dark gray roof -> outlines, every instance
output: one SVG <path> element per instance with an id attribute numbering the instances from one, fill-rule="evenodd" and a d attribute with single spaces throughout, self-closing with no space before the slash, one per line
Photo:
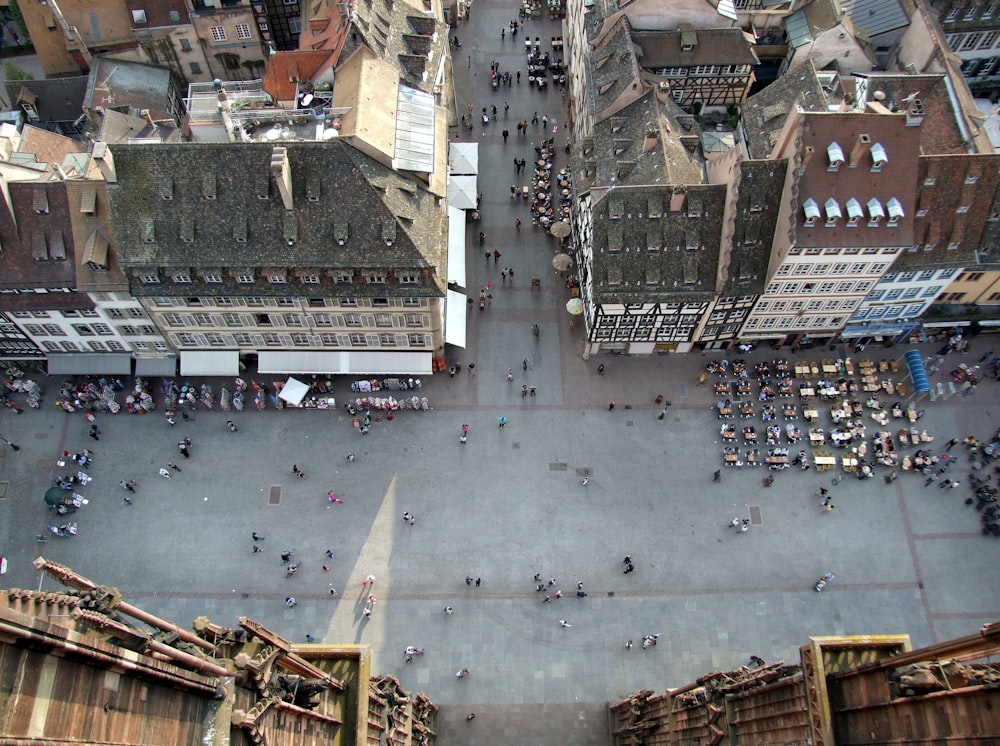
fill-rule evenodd
<path id="1" fill-rule="evenodd" d="M 40 121 L 35 125 L 42 126 L 49 122 L 71 123 L 78 119 L 83 111 L 83 103 L 89 79 L 85 76 L 78 77 L 8 82 L 5 83 L 8 98 L 12 107 L 19 108 L 18 101 L 24 92 L 35 97 L 32 103 L 38 112 Z"/>
<path id="2" fill-rule="evenodd" d="M 412 5 L 384 0 L 374 0 L 369 3 L 352 3 L 352 22 L 339 57 L 341 61 L 346 60 L 359 47 L 366 46 L 375 52 L 377 56 L 396 67 L 400 72 L 400 81 L 426 93 L 433 93 L 436 82 L 436 68 L 431 68 L 447 54 L 446 46 L 449 42 L 447 25 L 437 22 L 433 17 L 419 13 Z"/>
<path id="3" fill-rule="evenodd" d="M 724 271 L 724 285 L 721 291 L 722 296 L 739 296 L 763 293 L 767 283 L 767 273 L 778 215 L 781 204 L 787 165 L 787 160 L 764 160 L 750 161 L 744 160 L 739 163 L 740 175 L 737 204 L 734 211 L 735 224 L 728 264 Z M 757 244 L 748 246 L 749 241 Z"/>
<path id="4" fill-rule="evenodd" d="M 728 65 L 732 64 L 755 65 L 758 61 L 741 28 L 715 28 L 668 31 L 634 31 L 633 40 L 640 50 L 640 63 L 643 68 L 653 70 L 660 68 L 685 67 L 700 65 Z M 683 51 L 682 43 L 692 44 L 690 51 Z"/>
<path id="5" fill-rule="evenodd" d="M 400 175 L 340 140 L 324 142 L 284 142 L 292 184 L 293 210 L 286 211 L 270 166 L 277 146 L 262 143 L 111 146 L 119 182 L 108 187 L 120 264 L 127 270 L 145 268 L 230 268 L 234 267 L 313 268 L 323 275 L 323 284 L 309 290 L 313 296 L 335 294 L 332 278 L 337 269 L 361 274 L 376 269 L 413 270 L 422 276 L 419 288 L 394 289 L 380 286 L 367 293 L 354 285 L 346 295 L 375 295 L 436 296 L 442 294 L 446 275 L 446 227 L 433 195 L 419 184 Z M 233 288 L 217 286 L 215 292 L 228 295 Z M 288 288 L 277 287 L 273 294 L 288 295 Z M 166 284 L 154 294 L 170 294 Z"/>
<path id="6" fill-rule="evenodd" d="M 829 102 L 811 61 L 800 65 L 746 100 L 742 105 L 743 128 L 750 157 L 757 159 L 769 157 L 774 144 L 774 138 L 782 129 L 789 114 L 797 105 L 806 111 L 825 111 Z"/>
<path id="7" fill-rule="evenodd" d="M 586 77 L 589 90 L 588 103 L 592 115 L 597 116 L 604 112 L 617 101 L 624 91 L 630 86 L 639 85 L 640 69 L 637 61 L 631 36 L 632 32 L 627 16 L 622 15 L 600 44 L 591 48 L 590 53 L 585 62 L 589 67 Z"/>
<path id="8" fill-rule="evenodd" d="M 595 198 L 593 204 L 593 248 L 592 271 L 594 298 L 596 303 L 681 302 L 708 301 L 714 299 L 721 238 L 722 215 L 726 192 L 725 186 L 705 185 L 681 187 L 664 185 L 614 188 Z M 674 196 L 685 192 L 682 209 L 671 211 L 672 201 L 675 207 L 682 203 Z"/>
<path id="9" fill-rule="evenodd" d="M 864 28 L 870 37 L 909 26 L 909 20 L 905 11 L 898 0 L 840 0 L 841 6 L 856 25 Z"/>

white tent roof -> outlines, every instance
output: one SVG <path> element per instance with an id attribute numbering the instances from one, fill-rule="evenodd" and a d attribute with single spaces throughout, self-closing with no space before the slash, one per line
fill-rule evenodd
<path id="1" fill-rule="evenodd" d="M 479 156 L 478 143 L 474 142 L 454 142 L 450 144 L 449 157 L 449 166 L 451 174 L 478 174 Z"/>
<path id="2" fill-rule="evenodd" d="M 466 214 L 461 210 L 449 205 L 448 210 L 449 224 L 448 264 L 447 279 L 448 283 L 454 283 L 463 288 L 467 286 L 466 258 Z"/>
<path id="3" fill-rule="evenodd" d="M 460 209 L 476 209 L 476 205 L 478 192 L 477 183 L 477 177 L 474 175 L 449 176 L 448 187 L 448 201 L 449 205 Z"/>
<path id="4" fill-rule="evenodd" d="M 283 386 L 278 396 L 281 399 L 294 406 L 299 406 L 301 402 L 310 389 L 308 385 L 290 376 Z"/>

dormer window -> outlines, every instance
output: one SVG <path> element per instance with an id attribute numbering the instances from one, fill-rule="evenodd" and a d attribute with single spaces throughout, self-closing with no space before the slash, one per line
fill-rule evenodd
<path id="1" fill-rule="evenodd" d="M 820 216 L 820 211 L 818 203 L 814 199 L 810 198 L 804 202 L 803 207 L 805 219 L 804 226 L 807 227 L 813 227 Z"/>
<path id="2" fill-rule="evenodd" d="M 876 198 L 871 198 L 867 203 L 869 218 L 868 227 L 878 227 L 881 221 L 885 216 L 885 212 L 882 203 Z"/>
<path id="3" fill-rule="evenodd" d="M 839 204 L 835 199 L 831 197 L 824 203 L 824 207 L 826 215 L 825 227 L 836 227 L 839 219 L 841 219 L 843 215 Z"/>
<path id="4" fill-rule="evenodd" d="M 829 164 L 827 171 L 837 171 L 844 162 L 844 154 L 840 145 L 833 141 L 827 148 Z"/>
<path id="5" fill-rule="evenodd" d="M 852 197 L 845 205 L 847 211 L 848 219 L 846 225 L 849 227 L 857 227 L 863 215 L 863 209 L 861 204 L 857 199 Z"/>
<path id="6" fill-rule="evenodd" d="M 888 217 L 887 226 L 894 227 L 898 225 L 900 220 L 904 215 L 904 213 L 901 202 L 896 198 L 894 197 L 889 199 L 887 203 Z"/>
<path id="7" fill-rule="evenodd" d="M 875 143 L 871 148 L 872 165 L 871 170 L 873 172 L 881 172 L 888 161 L 885 149 L 881 143 Z"/>

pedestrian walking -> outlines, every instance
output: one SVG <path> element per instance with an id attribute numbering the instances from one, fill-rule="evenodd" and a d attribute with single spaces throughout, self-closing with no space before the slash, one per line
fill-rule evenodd
<path id="1" fill-rule="evenodd" d="M 516 73 L 516 81 L 518 85 L 520 82 L 521 75 L 521 71 L 519 69 Z"/>
<path id="2" fill-rule="evenodd" d="M 123 503 L 129 506 L 133 505 L 133 501 L 126 494 L 123 498 Z"/>
<path id="3" fill-rule="evenodd" d="M 170 474 L 168 470 L 164 468 L 160 468 L 159 471 L 159 475 L 164 478 L 169 479 L 171 478 Z"/>
<path id="4" fill-rule="evenodd" d="M 507 418 L 503 416 L 502 416 L 498 418 L 498 429 L 502 429 L 506 426 L 507 422 Z"/>
<path id="5" fill-rule="evenodd" d="M 533 113 L 533 116 L 531 121 L 532 125 L 537 125 L 539 120 L 538 121 L 538 116 L 537 111 Z"/>
<path id="6" fill-rule="evenodd" d="M 612 401 L 609 404 L 609 411 L 613 411 L 615 408 L 615 403 L 616 402 Z"/>
<path id="7" fill-rule="evenodd" d="M 537 387 L 534 385 L 530 385 L 529 390 L 530 396 L 534 397 L 535 396 L 537 391 Z"/>
<path id="8" fill-rule="evenodd" d="M 305 636 L 305 638 L 307 643 L 312 643 L 316 640 L 315 639 L 312 634 L 308 633 Z"/>
<path id="9" fill-rule="evenodd" d="M 508 382 L 512 382 L 513 378 L 513 375 L 512 368 L 508 368 L 507 371 L 507 378 Z"/>
<path id="10" fill-rule="evenodd" d="M 501 255 L 499 251 L 495 249 L 492 253 L 494 259 L 494 263 L 497 263 Z"/>
<path id="11" fill-rule="evenodd" d="M 573 626 L 565 620 L 559 620 L 559 623 L 560 627 L 565 628 L 570 628 Z"/>
<path id="12" fill-rule="evenodd" d="M 470 363 L 468 366 L 469 372 L 470 370 L 471 375 L 475 376 L 476 374 L 476 367 L 474 363 Z"/>
<path id="13" fill-rule="evenodd" d="M 548 119 L 547 115 L 543 115 L 542 120 L 541 119 L 542 123 L 543 130 L 547 128 L 548 123 Z"/>
<path id="14" fill-rule="evenodd" d="M 950 452 L 951 448 L 959 442 L 957 438 L 952 438 L 952 439 L 948 441 L 946 451 Z"/>
<path id="15" fill-rule="evenodd" d="M 445 615 L 450 616 L 453 614 L 453 607 L 449 605 L 450 606 L 445 606 L 443 612 Z"/>
<path id="16" fill-rule="evenodd" d="M 528 394 L 528 388 L 527 384 L 523 384 L 521 390 L 521 392 L 522 398 L 526 398 Z"/>
<path id="17" fill-rule="evenodd" d="M 264 550 L 259 546 L 260 545 L 254 544 L 252 548 L 252 553 L 260 553 Z"/>
<path id="18" fill-rule="evenodd" d="M 265 537 L 259 534 L 256 531 L 252 532 L 252 539 L 255 541 L 262 541 L 266 538 Z"/>
<path id="19" fill-rule="evenodd" d="M 513 282 L 514 274 L 514 269 L 512 268 L 508 268 L 508 275 L 511 282 L 512 283 Z"/>
<path id="20" fill-rule="evenodd" d="M 504 143 L 505 145 L 506 143 L 509 135 L 509 131 L 507 129 L 503 129 L 502 131 L 502 135 Z"/>
<path id="21" fill-rule="evenodd" d="M 466 721 L 470 721 L 474 720 L 476 716 L 474 712 L 470 712 L 466 717 Z M 520 73 L 518 73 L 518 78 L 520 75 Z"/>
<path id="22" fill-rule="evenodd" d="M 363 581 L 363 588 L 367 588 L 374 585 L 376 578 L 372 573 Z"/>
<path id="23" fill-rule="evenodd" d="M 521 222 L 520 218 L 515 218 L 514 224 L 515 224 L 516 231 L 519 232 L 521 226 Z M 506 276 L 503 278 L 506 279 Z"/>
<path id="24" fill-rule="evenodd" d="M 719 482 L 721 478 L 721 470 L 716 470 L 713 474 L 713 482 Z"/>
<path id="25" fill-rule="evenodd" d="M 597 371 L 599 375 L 603 375 L 605 371 L 605 366 L 603 363 L 598 366 Z"/>
<path id="26" fill-rule="evenodd" d="M 462 669 L 456 673 L 456 677 L 459 678 L 464 678 L 468 676 L 469 674 L 469 670 L 468 668 L 464 668 Z"/>
<path id="27" fill-rule="evenodd" d="M 471 586 L 473 579 L 471 576 L 466 576 L 465 581 L 467 586 Z"/>
<path id="28" fill-rule="evenodd" d="M 189 458 L 190 456 L 187 443 L 183 440 L 178 443 L 178 447 L 180 452 L 185 458 Z"/>
<path id="29" fill-rule="evenodd" d="M 475 585 L 477 588 L 480 587 L 481 583 L 481 578 L 479 577 L 477 577 L 475 581 Z"/>
<path id="30" fill-rule="evenodd" d="M 632 649 L 633 645 L 633 641 L 631 639 L 627 640 L 624 646 L 625 649 L 628 650 Z"/>
<path id="31" fill-rule="evenodd" d="M 580 484 L 583 486 L 587 486 L 589 483 L 589 477 L 584 477 Z"/>
<path id="32" fill-rule="evenodd" d="M 505 101 L 504 106 L 504 111 L 505 117 L 506 119 L 509 111 L 509 103 Z"/>
<path id="33" fill-rule="evenodd" d="M 522 362 L 522 367 L 524 371 L 527 371 L 528 367 L 528 361 L 525 357 Z"/>
<path id="34" fill-rule="evenodd" d="M 546 595 L 543 600 L 543 603 L 550 603 L 551 601 L 551 597 L 550 595 Z"/>
<path id="35" fill-rule="evenodd" d="M 286 597 L 285 602 L 287 607 L 292 608 L 296 606 L 298 601 L 293 597 Z"/>
<path id="36" fill-rule="evenodd" d="M 507 270 L 505 267 L 502 271 L 502 282 L 506 284 L 507 276 Z"/>
<path id="37" fill-rule="evenodd" d="M 557 591 L 555 595 L 556 600 L 557 599 L 561 599 L 563 596 L 562 592 L 561 591 Z"/>

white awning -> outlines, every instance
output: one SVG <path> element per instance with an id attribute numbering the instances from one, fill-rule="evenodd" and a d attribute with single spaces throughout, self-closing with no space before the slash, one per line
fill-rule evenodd
<path id="1" fill-rule="evenodd" d="M 282 387 L 278 395 L 279 398 L 296 407 L 300 405 L 302 400 L 309 391 L 308 385 L 290 376 Z"/>
<path id="2" fill-rule="evenodd" d="M 135 364 L 135 374 L 139 376 L 175 376 L 177 373 L 177 357 L 173 355 L 168 356 L 149 358 L 137 358 Z"/>
<path id="3" fill-rule="evenodd" d="M 225 351 L 181 351 L 181 376 L 235 376 L 239 374 L 239 352 L 235 350 Z"/>
<path id="4" fill-rule="evenodd" d="M 281 351 L 260 351 L 258 355 L 258 372 L 262 374 L 287 373 L 321 373 L 346 375 L 363 374 L 428 374 L 432 372 L 431 351 L 407 352 L 372 352 L 348 350 L 326 352 L 314 351 L 285 350 Z"/>
<path id="5" fill-rule="evenodd" d="M 942 328 L 963 327 L 967 327 L 971 325 L 971 321 L 944 321 L 942 322 L 922 322 L 922 326 L 925 328 Z"/>
<path id="6" fill-rule="evenodd" d="M 448 290 L 446 301 L 446 324 L 445 329 L 446 343 L 460 347 L 465 348 L 467 343 L 467 318 L 468 300 L 466 295 L 452 290 Z"/>
<path id="7" fill-rule="evenodd" d="M 132 369 L 132 359 L 130 353 L 63 353 L 48 355 L 47 360 L 47 370 L 50 375 L 98 375 L 102 374 L 117 375 L 131 375 Z"/>
<path id="8" fill-rule="evenodd" d="M 466 216 L 464 211 L 449 205 L 448 210 L 449 219 L 447 280 L 449 284 L 453 283 L 465 288 L 467 283 L 466 268 Z"/>

